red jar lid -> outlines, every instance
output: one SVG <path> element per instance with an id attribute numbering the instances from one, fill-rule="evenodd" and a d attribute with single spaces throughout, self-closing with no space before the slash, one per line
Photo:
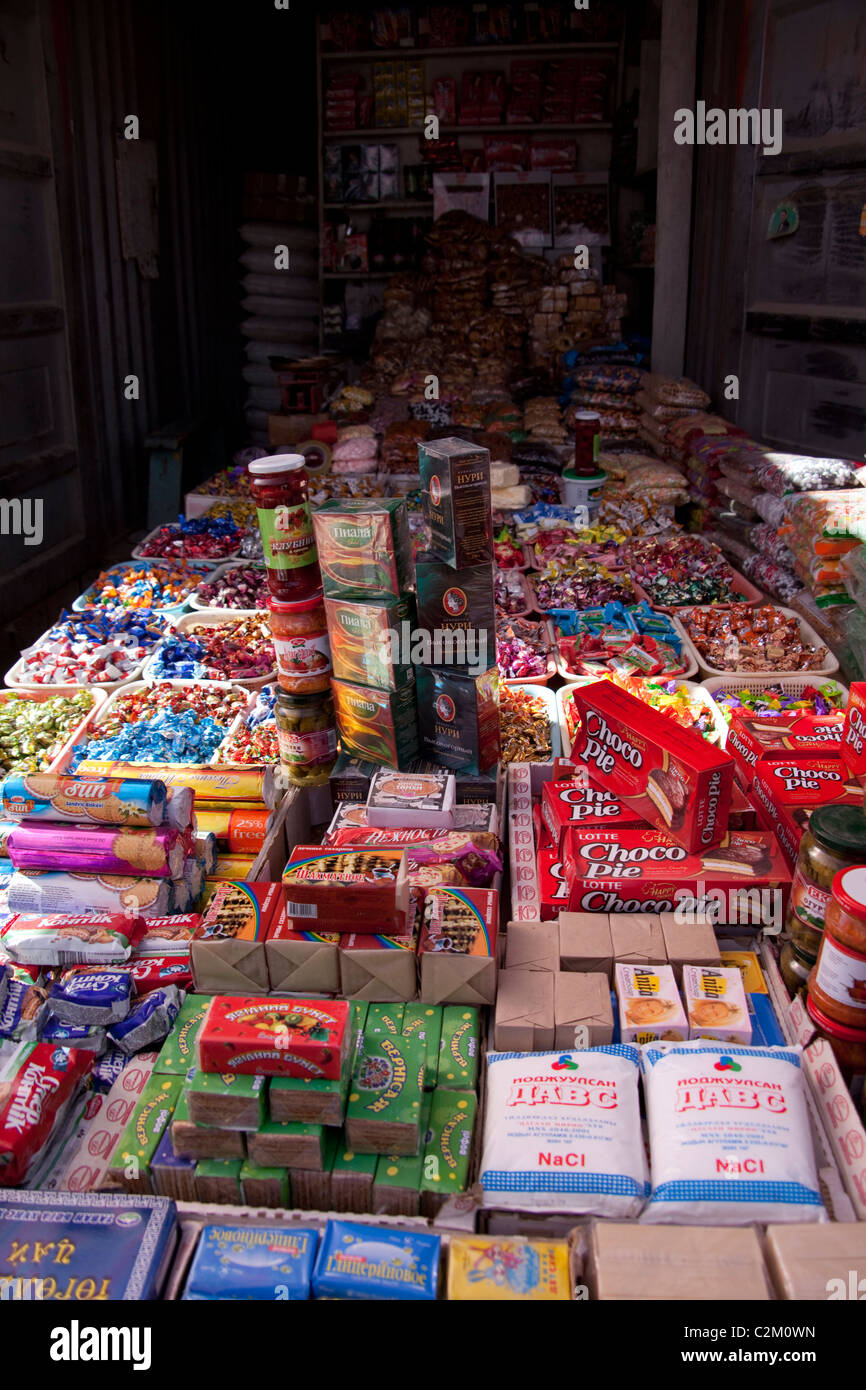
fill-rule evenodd
<path id="1" fill-rule="evenodd" d="M 806 1010 L 815 1023 L 824 1031 L 842 1041 L 866 1044 L 866 1029 L 857 1029 L 845 1026 L 831 1019 L 822 1012 L 814 1002 L 810 994 L 806 996 Z"/>
<path id="2" fill-rule="evenodd" d="M 866 865 L 855 865 L 838 871 L 833 878 L 832 887 L 832 895 L 847 913 L 866 921 Z"/>
<path id="3" fill-rule="evenodd" d="M 322 605 L 323 599 L 323 590 L 319 589 L 313 596 L 307 599 L 294 602 L 288 602 L 280 601 L 269 596 L 268 601 L 268 609 L 280 615 L 288 616 L 310 611 Z"/>

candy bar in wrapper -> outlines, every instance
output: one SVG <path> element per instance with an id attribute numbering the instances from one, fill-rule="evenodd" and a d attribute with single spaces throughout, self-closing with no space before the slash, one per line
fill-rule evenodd
<path id="1" fill-rule="evenodd" d="M 0 1039 L 13 1039 L 17 1041 L 31 1041 L 38 1037 L 42 1021 L 45 1015 L 46 991 L 40 987 L 13 979 L 9 983 L 4 1003 L 0 1012 Z"/>
<path id="2" fill-rule="evenodd" d="M 128 1056 L 118 1048 L 109 1047 L 101 1057 L 96 1061 L 91 1074 L 91 1084 L 93 1089 L 102 1094 L 107 1094 L 123 1071 L 129 1060 Z"/>
<path id="3" fill-rule="evenodd" d="M 104 1052 L 106 1044 L 106 1037 L 104 1029 L 98 1026 L 76 1025 L 65 1024 L 54 1018 L 50 1017 L 41 1030 L 41 1041 L 58 1047 L 73 1048 L 90 1052 L 98 1056 Z"/>
<path id="4" fill-rule="evenodd" d="M 192 987 L 192 974 L 190 957 L 188 953 L 181 955 L 135 957 L 128 968 L 136 993 L 139 997 L 169 985 L 174 985 L 179 989 L 185 991 Z"/>
<path id="5" fill-rule="evenodd" d="M 28 965 L 59 966 L 81 964 L 119 964 L 128 960 L 141 939 L 145 928 L 143 918 L 115 913 L 83 914 L 63 914 L 18 913 L 0 931 L 0 945 L 12 961 Z"/>
<path id="6" fill-rule="evenodd" d="M 471 836 L 461 832 L 453 832 L 448 836 L 433 843 L 410 846 L 407 850 L 410 872 L 420 868 L 450 864 L 456 868 L 466 883 L 473 887 L 486 887 L 490 885 L 495 874 L 501 871 L 503 866 L 500 856 L 475 844 Z"/>
<path id="7" fill-rule="evenodd" d="M 11 1187 L 24 1183 L 35 1160 L 41 1155 L 93 1065 L 93 1054 L 83 1050 L 70 1050 L 45 1043 L 23 1045 L 5 1073 L 0 1092 L 0 1186 Z"/>
<path id="8" fill-rule="evenodd" d="M 143 933 L 134 953 L 136 959 L 149 956 L 181 956 L 189 954 L 190 944 L 202 920 L 200 914 L 194 913 L 160 918 L 156 917 L 146 919 Z"/>
<path id="9" fill-rule="evenodd" d="M 108 1029 L 108 1040 L 129 1055 L 152 1044 L 161 1043 L 169 1033 L 183 1001 L 176 986 L 170 985 L 164 988 L 150 992 L 125 1019 Z"/>
<path id="10" fill-rule="evenodd" d="M 100 968 L 86 969 L 68 971 L 50 989 L 48 1002 L 52 1014 L 62 1024 L 79 1026 L 110 1025 L 126 1017 L 130 1011 L 132 983 L 129 973 Z"/>
<path id="11" fill-rule="evenodd" d="M 35 870 L 20 870 L 12 875 L 8 891 L 8 903 L 11 911 L 19 913 L 70 913 L 93 912 L 135 913 L 144 916 L 167 916 L 173 900 L 171 880 Z"/>
<path id="12" fill-rule="evenodd" d="M 157 877 L 174 877 L 182 872 L 184 853 L 177 831 L 169 829 L 111 828 L 103 829 L 93 826 L 59 826 L 54 824 L 25 821 L 15 827 L 8 841 L 9 855 L 16 869 L 45 869 L 120 875 L 147 875 Z"/>
<path id="13" fill-rule="evenodd" d="M 8 776 L 3 782 L 0 794 L 4 816 L 17 820 L 26 817 L 29 822 L 35 819 L 48 822 L 75 822 L 100 826 L 150 827 L 162 824 L 166 801 L 166 786 L 159 780 L 96 778 L 40 773 Z"/>

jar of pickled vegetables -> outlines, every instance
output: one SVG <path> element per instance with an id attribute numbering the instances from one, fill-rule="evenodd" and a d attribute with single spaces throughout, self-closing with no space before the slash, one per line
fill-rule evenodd
<path id="1" fill-rule="evenodd" d="M 292 784 L 300 786 L 318 786 L 326 783 L 337 756 L 337 740 L 336 719 L 331 691 L 305 695 L 294 695 L 280 689 L 277 694 L 275 712 L 280 753 L 280 763 L 284 774 Z"/>
<path id="2" fill-rule="evenodd" d="M 806 927 L 822 933 L 834 877 L 841 870 L 852 865 L 866 863 L 866 814 L 857 806 L 835 804 L 816 808 L 802 837 L 792 883 L 787 924 L 790 935 L 795 918 Z"/>
<path id="3" fill-rule="evenodd" d="M 780 971 L 785 984 L 791 995 L 795 996 L 805 990 L 809 976 L 815 964 L 815 957 L 804 954 L 793 941 L 788 941 L 783 946 L 780 957 Z"/>

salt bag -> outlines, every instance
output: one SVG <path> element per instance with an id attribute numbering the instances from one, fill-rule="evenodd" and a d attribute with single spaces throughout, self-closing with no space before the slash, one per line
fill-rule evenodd
<path id="1" fill-rule="evenodd" d="M 633 1218 L 641 1211 L 649 1190 L 638 1100 L 639 1050 L 631 1045 L 614 1045 L 562 1053 L 493 1053 L 488 1055 L 486 1115 L 480 1180 L 484 1206 Z"/>
<path id="2" fill-rule="evenodd" d="M 699 1040 L 683 1043 L 656 1043 L 643 1048 L 642 1059 L 649 1125 L 652 1194 L 641 1220 L 646 1223 L 741 1225 L 757 1222 L 815 1222 L 828 1219 L 820 1195 L 799 1048 L 762 1048 L 714 1045 Z"/>

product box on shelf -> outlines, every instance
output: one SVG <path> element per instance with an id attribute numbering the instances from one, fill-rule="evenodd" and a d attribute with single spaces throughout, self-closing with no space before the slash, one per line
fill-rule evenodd
<path id="1" fill-rule="evenodd" d="M 433 1004 L 492 1004 L 496 994 L 496 945 L 499 910 L 499 893 L 494 889 L 472 889 L 442 887 L 430 889 L 425 895 L 421 936 L 419 945 L 420 995 L 422 1002 Z"/>
<path id="2" fill-rule="evenodd" d="M 866 682 L 853 682 L 850 688 L 841 738 L 842 756 L 853 774 L 866 774 Z"/>
<path id="3" fill-rule="evenodd" d="M 495 666 L 478 676 L 444 669 L 419 668 L 417 683 L 418 714 L 422 751 L 442 766 L 476 774 L 485 772 L 494 767 L 500 756 L 499 675 Z"/>
<path id="4" fill-rule="evenodd" d="M 430 533 L 432 554 L 456 570 L 467 566 L 494 562 L 490 487 L 490 451 L 457 438 L 446 438 L 419 444 L 419 465 L 423 515 Z"/>
<path id="5" fill-rule="evenodd" d="M 619 962 L 615 966 L 615 985 L 619 1005 L 621 1042 L 643 1044 L 655 1041 L 686 1041 L 689 1035 L 689 1029 L 672 968 L 666 965 L 640 966 Z"/>
<path id="6" fill-rule="evenodd" d="M 295 931 L 300 922 L 326 932 L 381 931 L 400 935 L 406 932 L 409 910 L 409 887 L 405 850 L 386 847 L 373 850 L 334 850 L 312 845 L 300 845 L 293 849 L 283 873 L 286 911 Z"/>
<path id="7" fill-rule="evenodd" d="M 259 999 L 234 996 L 216 996 L 212 1000 L 196 1041 L 196 1063 L 203 1070 L 209 1072 L 291 1076 L 315 1079 L 339 1079 L 352 1044 L 350 1005 L 344 1001 Z"/>
<path id="8" fill-rule="evenodd" d="M 827 715 L 815 715 L 793 714 L 788 718 L 780 716 L 767 718 L 734 716 L 729 727 L 726 746 L 735 762 L 736 776 L 746 790 L 750 788 L 759 764 L 768 758 L 787 757 L 841 757 L 843 723 L 845 716 L 840 712 Z"/>
<path id="9" fill-rule="evenodd" d="M 603 790 L 585 778 L 546 782 L 542 788 L 541 814 L 555 846 L 562 852 L 569 826 L 599 827 L 603 826 L 636 827 L 647 824 L 639 813 L 618 799 L 613 792 Z"/>
<path id="10" fill-rule="evenodd" d="M 574 698 L 582 723 L 571 757 L 586 764 L 594 780 L 604 789 L 612 791 L 659 830 L 671 836 L 689 852 L 698 854 L 719 844 L 726 831 L 731 799 L 734 765 L 730 756 L 604 680 L 575 688 Z"/>
<path id="11" fill-rule="evenodd" d="M 269 981 L 264 944 L 273 921 L 283 910 L 281 883 L 258 883 L 222 881 L 213 885 L 213 893 L 203 912 L 201 923 L 196 929 L 191 946 L 191 961 L 197 992 L 214 994 L 241 990 L 245 993 L 268 993 Z"/>
<path id="12" fill-rule="evenodd" d="M 768 757 L 757 764 L 750 792 L 763 826 L 775 833 L 791 869 L 796 863 L 801 838 L 816 807 L 833 804 L 862 805 L 865 792 L 859 780 L 837 756 L 798 754 L 792 756 Z"/>

